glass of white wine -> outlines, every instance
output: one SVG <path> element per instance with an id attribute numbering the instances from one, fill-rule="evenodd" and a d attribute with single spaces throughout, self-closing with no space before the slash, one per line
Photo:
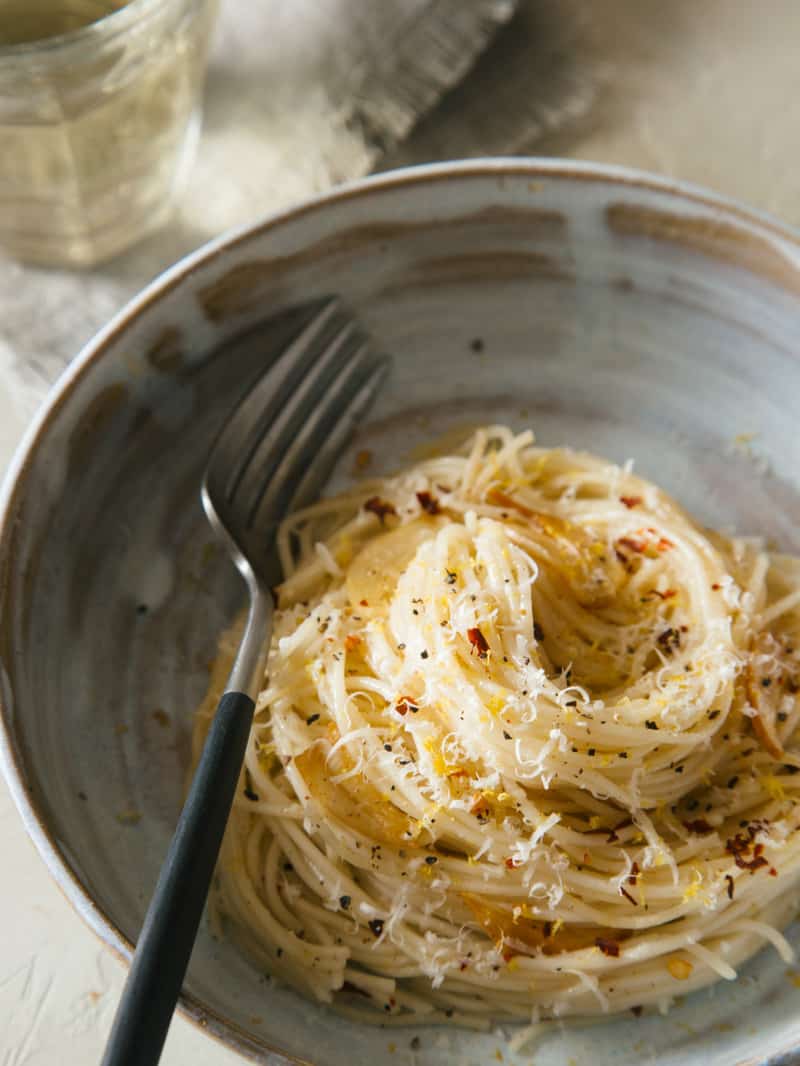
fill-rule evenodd
<path id="1" fill-rule="evenodd" d="M 21 260 L 38 263 L 88 266 L 113 256 L 162 224 L 170 213 L 192 161 L 199 132 L 202 88 L 217 0 L 0 0 L 0 246 Z"/>

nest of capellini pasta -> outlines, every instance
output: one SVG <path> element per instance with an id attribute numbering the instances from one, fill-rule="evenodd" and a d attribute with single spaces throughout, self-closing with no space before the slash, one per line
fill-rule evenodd
<path id="1" fill-rule="evenodd" d="M 749 539 L 730 539 L 701 528 L 667 494 L 629 469 L 585 453 L 535 447 L 532 434 L 488 426 L 449 454 L 437 455 L 288 517 L 278 539 L 284 571 L 267 668 L 238 795 L 219 866 L 215 905 L 259 963 L 309 995 L 367 1020 L 487 1025 L 492 1021 L 595 1014 L 668 1005 L 673 996 L 736 975 L 736 968 L 769 940 L 787 960 L 792 951 L 779 930 L 793 915 L 792 891 L 800 871 L 798 722 L 800 718 L 800 563 Z M 196 728 L 199 745 L 224 677 L 229 634 Z"/>

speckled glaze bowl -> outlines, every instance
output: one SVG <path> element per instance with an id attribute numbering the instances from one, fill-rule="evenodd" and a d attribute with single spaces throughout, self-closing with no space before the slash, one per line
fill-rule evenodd
<path id="1" fill-rule="evenodd" d="M 353 447 L 375 452 L 374 470 L 398 464 L 414 446 L 458 423 L 499 420 L 533 427 L 542 443 L 583 446 L 623 461 L 629 457 L 709 524 L 770 536 L 785 549 L 800 551 L 800 248 L 797 237 L 771 221 L 706 193 L 632 172 L 575 163 L 495 160 L 408 170 L 350 186 L 207 246 L 156 281 L 88 346 L 64 375 L 23 443 L 5 484 L 0 542 L 0 670 L 3 767 L 27 828 L 61 888 L 108 946 L 128 957 L 182 800 L 193 711 L 203 693 L 218 634 L 243 599 L 236 573 L 212 541 L 198 499 L 200 476 L 214 432 L 281 338 L 284 319 L 268 322 L 278 309 L 337 290 L 396 359 L 393 374 Z M 192 961 L 182 1008 L 214 1035 L 259 1062 L 305 1061 L 323 1066 L 476 1064 L 531 1061 L 529 1050 L 513 1057 L 498 1035 L 357 1026 L 269 982 L 231 944 L 202 933 Z M 765 950 L 731 983 L 690 998 L 665 1018 L 621 1018 L 604 1026 L 556 1029 L 537 1048 L 537 1066 L 704 1062 L 708 1065 L 800 1062 L 800 991 L 772 951 Z M 337 478 L 346 478 L 354 463 L 345 455 Z"/>

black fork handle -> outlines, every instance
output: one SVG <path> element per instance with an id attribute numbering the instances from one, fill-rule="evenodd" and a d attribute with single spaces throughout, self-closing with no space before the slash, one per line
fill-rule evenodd
<path id="1" fill-rule="evenodd" d="M 222 697 L 205 742 L 201 757 L 150 903 L 103 1058 L 101 1066 L 154 1066 L 158 1063 L 196 937 L 240 773 L 254 711 L 254 700 L 240 692 L 226 692 Z"/>

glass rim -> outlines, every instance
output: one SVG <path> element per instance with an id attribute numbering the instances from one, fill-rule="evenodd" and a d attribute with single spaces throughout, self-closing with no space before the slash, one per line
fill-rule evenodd
<path id="1" fill-rule="evenodd" d="M 129 0 L 123 6 L 77 29 L 31 41 L 0 45 L 0 72 L 5 61 L 17 59 L 43 59 L 54 58 L 62 52 L 75 49 L 91 42 L 96 45 L 105 43 L 136 27 L 158 14 L 182 6 L 199 6 L 207 0 Z"/>

